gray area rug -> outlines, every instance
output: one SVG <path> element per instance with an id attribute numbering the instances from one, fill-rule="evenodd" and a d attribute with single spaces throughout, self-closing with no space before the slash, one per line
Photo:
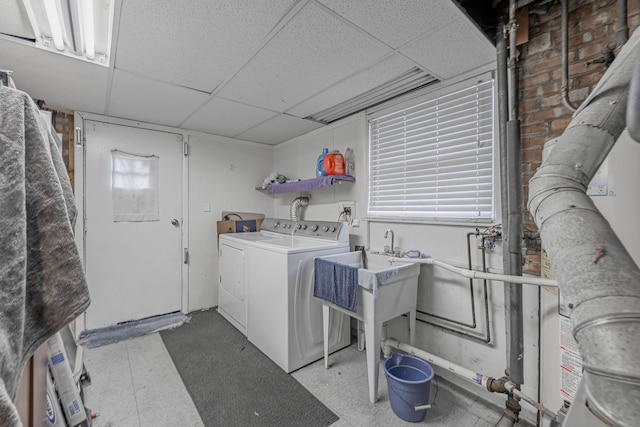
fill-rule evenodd
<path id="1" fill-rule="evenodd" d="M 213 309 L 206 311 L 191 313 L 191 320 L 177 328 L 159 332 L 166 347 L 203 421 L 206 426 L 329 426 L 339 418 L 290 375 L 286 373 L 253 345 L 236 329 Z"/>

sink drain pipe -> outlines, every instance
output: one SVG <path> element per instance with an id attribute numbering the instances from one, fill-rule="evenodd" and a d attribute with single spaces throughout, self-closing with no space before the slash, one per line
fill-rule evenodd
<path id="1" fill-rule="evenodd" d="M 538 277 L 526 276 L 518 276 L 495 273 L 490 273 L 456 267 L 445 262 L 432 258 L 427 258 L 411 259 L 395 257 L 391 257 L 387 260 L 391 265 L 395 262 L 401 262 L 405 263 L 409 262 L 414 263 L 433 265 L 437 266 L 466 278 L 473 279 L 481 279 L 501 281 L 507 283 L 528 284 L 538 286 L 547 286 L 558 287 L 558 281 L 551 279 L 546 279 Z"/>
<path id="2" fill-rule="evenodd" d="M 392 349 L 396 349 L 417 357 L 446 370 L 466 380 L 491 392 L 509 394 L 526 401 L 544 413 L 548 417 L 555 419 L 558 416 L 552 411 L 540 404 L 534 399 L 521 392 L 514 383 L 510 381 L 505 377 L 498 379 L 470 370 L 426 351 L 402 342 L 394 338 L 386 338 L 382 344 L 385 359 L 390 356 Z"/>

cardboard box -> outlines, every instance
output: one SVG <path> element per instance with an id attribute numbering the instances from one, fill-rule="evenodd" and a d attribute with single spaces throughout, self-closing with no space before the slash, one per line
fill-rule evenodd
<path id="1" fill-rule="evenodd" d="M 252 232 L 259 231 L 261 225 L 263 221 L 262 219 L 255 219 L 251 220 L 229 220 L 217 221 L 217 231 L 218 235 L 222 234 L 231 233 Z"/>

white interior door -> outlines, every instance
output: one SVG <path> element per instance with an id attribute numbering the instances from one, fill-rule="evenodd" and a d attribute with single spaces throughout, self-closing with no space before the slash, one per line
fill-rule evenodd
<path id="1" fill-rule="evenodd" d="M 86 313 L 86 330 L 181 310 L 182 229 L 181 203 L 182 193 L 182 135 L 88 120 L 85 123 L 86 146 L 85 175 L 85 213 L 87 218 L 85 240 L 86 274 L 92 301 Z M 157 156 L 156 192 L 157 198 L 157 217 L 142 221 L 114 220 L 114 204 L 117 212 L 123 209 L 113 197 L 113 181 L 117 187 L 122 188 L 112 175 L 112 149 L 138 156 Z M 146 206 L 134 206 L 126 206 L 132 210 L 145 210 Z"/>

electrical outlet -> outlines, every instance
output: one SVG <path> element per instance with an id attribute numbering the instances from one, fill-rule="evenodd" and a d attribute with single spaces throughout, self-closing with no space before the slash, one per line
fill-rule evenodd
<path id="1" fill-rule="evenodd" d="M 354 218 L 356 214 L 355 207 L 355 201 L 342 201 L 340 202 L 339 203 L 339 211 L 340 212 L 338 213 L 348 218 L 344 218 L 342 219 L 347 219 L 350 221 Z"/>

